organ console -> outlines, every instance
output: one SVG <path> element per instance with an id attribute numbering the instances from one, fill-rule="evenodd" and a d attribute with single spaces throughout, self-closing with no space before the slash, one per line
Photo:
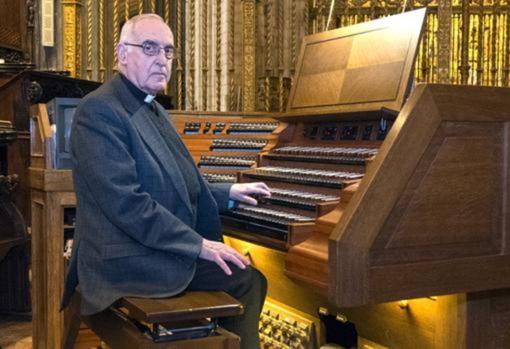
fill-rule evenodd
<path id="1" fill-rule="evenodd" d="M 306 37 L 302 46 L 286 114 L 272 116 L 285 126 L 271 144 L 260 149 L 256 165 L 239 172 L 240 182 L 265 181 L 273 192 L 270 199 L 259 198 L 257 207 L 241 205 L 222 216 L 227 241 L 238 248 L 249 250 L 254 262 L 269 278 L 269 297 L 311 315 L 320 303 L 339 310 L 357 324 L 360 335 L 392 348 L 500 348 L 510 346 L 508 318 L 510 314 L 509 267 L 507 208 L 508 200 L 507 150 L 510 95 L 509 89 L 422 84 L 410 89 L 412 69 L 425 12 L 421 10 L 379 20 Z M 267 336 L 263 325 L 264 347 L 286 344 Z M 408 308 L 401 308 L 391 300 L 412 299 Z"/>
<path id="2" fill-rule="evenodd" d="M 274 195 L 272 199 L 260 201 L 256 208 L 241 206 L 223 216 L 223 221 L 227 234 L 270 247 L 289 251 L 286 270 L 287 274 L 303 281 L 302 272 L 307 270 L 305 266 L 299 265 L 300 271 L 295 271 L 292 266 L 293 257 L 296 250 L 313 241 L 311 248 L 319 250 L 327 249 L 327 238 L 331 233 L 333 226 L 324 223 L 322 217 L 326 216 L 337 221 L 370 164 L 376 156 L 393 123 L 404 100 L 409 84 L 415 51 L 419 38 L 424 14 L 420 12 L 352 27 L 343 31 L 324 33 L 306 38 L 301 53 L 296 80 L 290 95 L 288 113 L 274 118 L 287 121 L 288 125 L 272 149 L 263 151 L 260 155 L 257 167 L 242 171 L 240 179 L 244 182 L 263 181 L 269 185 Z M 238 145 L 236 141 L 219 139 L 213 147 L 256 148 L 257 143 L 247 140 Z M 389 44 L 382 52 L 373 52 L 372 44 L 376 45 Z M 406 27 L 410 30 L 404 34 L 394 36 L 398 29 Z M 326 279 L 312 285 L 326 287 Z M 312 90 L 308 84 L 312 82 L 316 84 Z M 400 76 L 391 76 L 393 72 L 399 72 Z"/>

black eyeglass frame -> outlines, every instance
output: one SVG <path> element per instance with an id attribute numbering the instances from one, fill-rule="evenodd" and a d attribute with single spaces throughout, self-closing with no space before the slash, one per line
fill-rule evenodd
<path id="1" fill-rule="evenodd" d="M 153 41 L 147 40 L 140 44 L 136 44 L 132 43 L 124 42 L 124 45 L 128 46 L 132 46 L 142 48 L 143 53 L 148 56 L 157 56 L 162 49 L 164 52 L 167 60 L 172 60 L 176 58 L 175 52 L 175 48 L 170 45 L 164 47 Z M 151 49 L 154 50 L 155 51 L 151 51 Z M 156 50 L 157 47 L 157 52 Z"/>

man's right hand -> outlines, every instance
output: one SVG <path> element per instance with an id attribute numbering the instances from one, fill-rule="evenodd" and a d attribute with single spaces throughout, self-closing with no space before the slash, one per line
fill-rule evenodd
<path id="1" fill-rule="evenodd" d="M 231 247 L 221 242 L 214 241 L 203 239 L 203 242 L 199 258 L 210 261 L 214 262 L 228 275 L 233 274 L 226 262 L 230 262 L 234 264 L 241 269 L 245 269 L 246 265 L 250 264 L 249 260 Z"/>

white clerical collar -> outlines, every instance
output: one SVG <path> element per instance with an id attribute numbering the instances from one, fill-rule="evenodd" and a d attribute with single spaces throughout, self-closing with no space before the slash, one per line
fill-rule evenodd
<path id="1" fill-rule="evenodd" d="M 148 94 L 145 98 L 144 101 L 146 103 L 150 103 L 154 100 L 155 96 L 153 95 Z"/>

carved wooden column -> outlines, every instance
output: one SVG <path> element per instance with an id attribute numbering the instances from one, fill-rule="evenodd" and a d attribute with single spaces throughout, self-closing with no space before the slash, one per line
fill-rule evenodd
<path id="1" fill-rule="evenodd" d="M 80 78 L 81 74 L 82 40 L 81 39 L 82 35 L 81 20 L 81 12 L 82 4 L 81 0 L 62 0 L 61 5 L 62 5 L 63 27 L 63 69 L 69 71 L 71 76 Z"/>
<path id="2" fill-rule="evenodd" d="M 182 2 L 178 0 L 176 4 L 177 8 L 177 13 L 175 35 L 176 52 L 177 56 L 176 60 L 177 68 L 176 66 L 177 78 L 177 109 L 182 111 L 183 107 L 183 76 L 184 72 L 183 65 L 183 61 L 184 57 L 182 47 L 181 37 L 182 33 Z"/>
<path id="3" fill-rule="evenodd" d="M 255 6 L 256 0 L 243 0 L 243 111 L 255 111 L 256 88 L 255 83 L 256 64 L 255 57 L 256 47 Z"/>
<path id="4" fill-rule="evenodd" d="M 452 6 L 452 0 L 438 0 L 438 32 L 437 36 L 438 44 L 438 83 L 450 83 L 450 71 L 451 41 Z"/>
<path id="5" fill-rule="evenodd" d="M 469 46 L 468 48 L 469 42 L 469 0 L 462 0 L 462 41 L 461 64 L 459 68 L 461 75 L 461 84 L 467 84 L 468 80 L 470 67 L 468 62 Z"/>

